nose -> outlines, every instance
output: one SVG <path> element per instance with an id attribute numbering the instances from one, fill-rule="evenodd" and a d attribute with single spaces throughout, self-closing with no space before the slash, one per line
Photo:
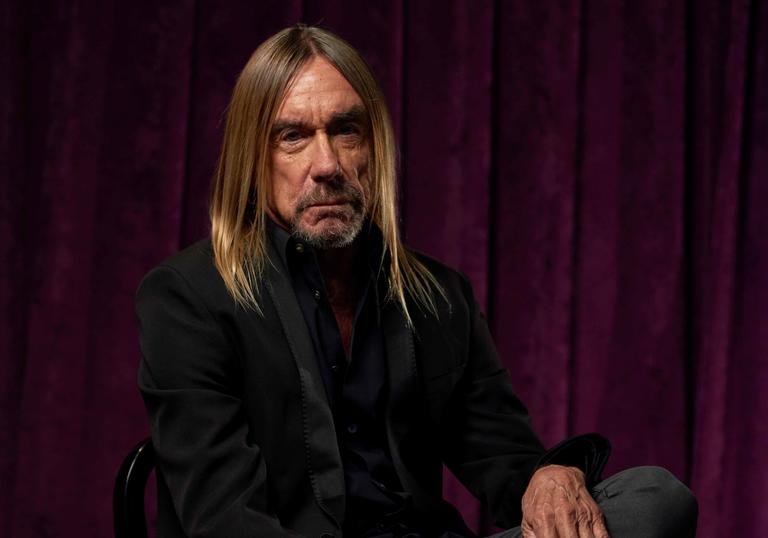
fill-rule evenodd
<path id="1" fill-rule="evenodd" d="M 314 143 L 310 173 L 313 180 L 318 182 L 331 180 L 340 173 L 340 165 L 338 156 L 327 134 L 323 132 L 318 134 Z"/>

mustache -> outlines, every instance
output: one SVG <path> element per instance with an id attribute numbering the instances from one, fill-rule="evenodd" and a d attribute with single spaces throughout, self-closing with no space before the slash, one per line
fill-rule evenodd
<path id="1" fill-rule="evenodd" d="M 310 191 L 301 196 L 297 203 L 295 212 L 298 215 L 309 207 L 316 205 L 335 203 L 345 203 L 350 204 L 356 211 L 362 211 L 364 207 L 364 198 L 362 192 L 348 183 L 336 182 L 329 182 L 318 185 Z"/>

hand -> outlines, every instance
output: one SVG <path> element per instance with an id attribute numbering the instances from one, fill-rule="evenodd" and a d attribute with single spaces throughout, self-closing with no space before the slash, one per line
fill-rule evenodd
<path id="1" fill-rule="evenodd" d="M 523 520 L 521 528 L 523 538 L 610 538 L 604 523 L 602 511 L 587 490 L 584 473 L 579 468 L 550 465 L 538 469 L 534 474 L 525 492 L 522 500 Z"/>

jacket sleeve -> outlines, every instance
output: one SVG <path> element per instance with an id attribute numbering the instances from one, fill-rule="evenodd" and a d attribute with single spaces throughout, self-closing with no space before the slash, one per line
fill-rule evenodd
<path id="1" fill-rule="evenodd" d="M 503 528 L 518 526 L 522 518 L 521 499 L 533 473 L 540 466 L 554 463 L 579 466 L 589 476 L 599 475 L 607 457 L 605 451 L 595 455 L 589 451 L 597 445 L 602 449 L 604 439 L 596 434 L 591 437 L 580 437 L 560 443 L 550 451 L 546 451 L 531 427 L 527 410 L 514 392 L 508 371 L 501 364 L 486 322 L 475 299 L 468 279 L 463 277 L 464 298 L 469 306 L 468 349 L 464 373 L 456 388 L 449 410 L 450 424 L 444 457 L 446 464 L 459 479 L 488 509 L 495 522 Z"/>
<path id="2" fill-rule="evenodd" d="M 576 467 L 582 470 L 585 474 L 587 487 L 591 489 L 602 480 L 602 474 L 611 452 L 611 446 L 608 440 L 600 434 L 594 433 L 588 433 L 566 439 L 549 449 L 539 460 L 536 468 L 551 464 Z"/>
<path id="3" fill-rule="evenodd" d="M 160 266 L 149 273 L 140 285 L 136 298 L 142 357 L 137 381 L 150 419 L 152 437 L 157 456 L 157 467 L 168 487 L 182 528 L 188 537 L 296 536 L 280 526 L 268 504 L 265 463 L 259 448 L 247 440 L 247 424 L 239 394 L 237 357 L 222 328 L 197 294 L 177 270 L 168 266 Z"/>

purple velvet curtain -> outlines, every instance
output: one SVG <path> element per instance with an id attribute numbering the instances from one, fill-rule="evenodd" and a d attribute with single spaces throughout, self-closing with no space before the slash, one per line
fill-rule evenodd
<path id="1" fill-rule="evenodd" d="M 768 536 L 768 364 L 768 5 L 758 0 L 538 1 L 355 2 L 342 0 L 234 2 L 173 1 L 157 3 L 68 1 L 64 2 L 4 2 L 0 8 L 0 331 L 0 535 L 18 537 L 110 536 L 112 479 L 124 454 L 148 429 L 135 382 L 138 354 L 132 299 L 140 277 L 162 258 L 206 233 L 209 182 L 219 144 L 223 114 L 235 77 L 256 45 L 280 28 L 302 20 L 334 29 L 361 50 L 379 77 L 390 103 L 402 150 L 402 226 L 409 244 L 467 272 L 488 314 L 499 350 L 547 445 L 571 434 L 595 430 L 609 436 L 615 448 L 609 471 L 645 464 L 664 465 L 691 486 L 700 499 L 700 536 Z M 476 503 L 450 478 L 445 490 L 477 530 L 488 528 Z"/>

